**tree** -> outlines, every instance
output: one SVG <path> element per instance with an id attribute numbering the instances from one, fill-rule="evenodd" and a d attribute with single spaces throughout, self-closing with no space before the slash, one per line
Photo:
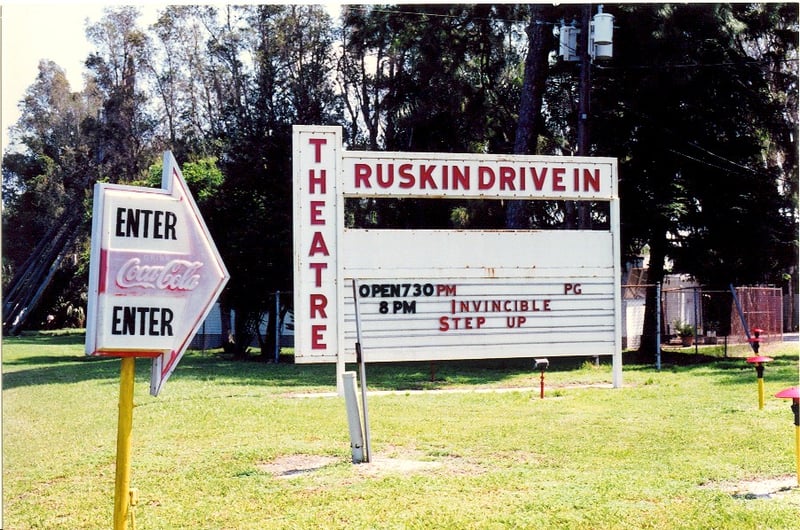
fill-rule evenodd
<path id="1" fill-rule="evenodd" d="M 526 31 L 528 38 L 528 48 L 524 65 L 524 75 L 519 102 L 519 114 L 514 145 L 514 154 L 536 154 L 538 137 L 543 131 L 544 122 L 542 108 L 545 87 L 548 74 L 548 59 L 553 43 L 551 27 L 543 22 L 551 18 L 550 9 L 543 5 L 535 4 L 530 6 L 530 18 Z M 506 227 L 512 229 L 529 228 L 529 223 L 526 209 L 527 203 L 520 201 L 511 201 L 506 209 Z"/>
<path id="2" fill-rule="evenodd" d="M 776 109 L 762 69 L 762 59 L 743 53 L 743 24 L 730 5 L 621 5 L 616 12 L 615 53 L 614 65 L 597 69 L 595 89 L 595 122 L 594 149 L 597 154 L 609 154 L 620 159 L 623 240 L 629 252 L 635 253 L 646 244 L 650 247 L 650 282 L 661 282 L 669 258 L 677 270 L 691 274 L 707 285 L 727 288 L 727 284 L 770 282 L 772 271 L 781 270 L 792 262 L 792 253 L 778 247 L 790 239 L 792 217 L 780 214 L 793 208 L 778 191 L 778 178 L 796 179 L 796 175 L 785 175 L 765 158 L 767 139 L 786 126 L 775 127 Z M 648 348 L 655 329 L 647 329 L 641 344 Z M 647 310 L 655 310 L 653 299 Z"/>
<path id="3" fill-rule="evenodd" d="M 86 92 L 103 103 L 100 117 L 91 121 L 91 132 L 94 138 L 94 148 L 99 176 L 112 182 L 130 182 L 144 177 L 151 162 L 157 155 L 158 148 L 152 142 L 155 130 L 155 120 L 148 114 L 147 95 L 137 79 L 150 45 L 149 37 L 136 25 L 140 12 L 131 6 L 105 10 L 102 20 L 86 29 L 87 37 L 98 48 L 86 59 L 86 66 L 90 73 L 87 78 Z"/>
<path id="4" fill-rule="evenodd" d="M 387 6 L 349 7 L 344 10 L 342 34 L 344 51 L 339 63 L 339 82 L 345 96 L 345 104 L 350 122 L 350 140 L 353 146 L 374 149 L 451 152 L 512 152 L 513 138 L 509 133 L 516 120 L 516 103 L 519 97 L 518 70 L 520 47 L 516 32 L 522 29 L 523 10 L 514 5 L 425 5 L 396 7 Z M 503 210 L 496 204 L 465 204 L 461 201 L 412 200 L 371 200 L 349 205 L 351 219 L 363 226 L 404 227 L 426 226 L 431 227 L 468 226 L 473 223 L 496 227 L 503 226 Z"/>
<path id="5" fill-rule="evenodd" d="M 223 296 L 223 304 L 236 311 L 235 352 L 244 356 L 253 338 L 258 339 L 263 354 L 271 352 L 275 338 L 273 325 L 267 325 L 268 335 L 262 338 L 257 328 L 267 310 L 273 306 L 272 292 L 288 289 L 292 279 L 291 194 L 291 125 L 295 123 L 334 123 L 338 120 L 330 77 L 332 72 L 330 18 L 319 6 L 293 6 L 259 5 L 226 8 L 220 23 L 215 25 L 209 15 L 208 26 L 210 33 L 209 48 L 224 73 L 227 90 L 221 90 L 221 150 L 220 165 L 226 179 L 212 201 L 207 220 L 212 233 L 226 234 L 218 242 L 218 247 L 231 272 L 231 280 Z"/>
<path id="6" fill-rule="evenodd" d="M 87 213 L 86 193 L 95 181 L 142 182 L 164 148 L 173 149 L 184 164 L 197 164 L 198 174 L 215 178 L 200 206 L 233 277 L 221 300 L 239 316 L 238 351 L 246 350 L 274 290 L 287 290 L 291 282 L 291 124 L 344 124 L 348 149 L 560 154 L 575 153 L 578 101 L 575 65 L 549 60 L 554 25 L 586 11 L 586 6 L 487 4 L 464 5 L 344 6 L 339 47 L 333 22 L 319 6 L 262 4 L 241 6 L 168 6 L 149 31 L 137 27 L 138 12 L 129 6 L 112 9 L 86 31 L 95 47 L 87 62 L 86 87 L 73 94 L 56 65 L 45 65 L 28 98 L 16 136 L 23 149 L 3 159 L 4 226 L 22 227 L 26 236 L 6 241 L 3 270 L 24 268 L 27 257 L 40 240 L 53 240 L 65 211 L 83 220 Z M 789 4 L 623 4 L 605 7 L 616 16 L 614 61 L 592 65 L 591 118 L 593 133 L 585 152 L 619 158 L 623 240 L 627 254 L 636 254 L 647 243 L 651 253 L 651 281 L 659 281 L 670 265 L 705 282 L 777 282 L 797 262 L 797 8 Z M 368 201 L 348 205 L 348 218 L 360 226 L 498 228 L 506 226 L 561 226 L 566 216 L 563 204 L 505 209 L 509 201 Z M 79 223 L 77 241 L 86 242 L 88 227 Z M 258 338 L 269 351 L 271 339 Z M 82 255 L 81 243 L 69 252 Z"/>
<path id="7" fill-rule="evenodd" d="M 34 311 L 41 300 L 46 312 L 58 313 L 66 305 L 81 305 L 81 281 L 86 279 L 80 272 L 79 257 L 87 244 L 83 205 L 91 172 L 91 154 L 83 124 L 96 108 L 91 100 L 83 94 L 71 91 L 63 70 L 53 62 L 41 61 L 36 81 L 27 90 L 21 105 L 22 115 L 10 132 L 16 148 L 3 159 L 3 230 L 4 270 L 13 277 L 4 287 L 4 331 L 17 331 L 29 320 L 39 323 L 42 317 Z"/>

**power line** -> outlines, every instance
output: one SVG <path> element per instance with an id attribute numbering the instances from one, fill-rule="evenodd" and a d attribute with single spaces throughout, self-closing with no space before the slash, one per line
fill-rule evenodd
<path id="1" fill-rule="evenodd" d="M 760 66 L 768 66 L 772 63 L 780 63 L 787 64 L 800 62 L 800 58 L 792 58 L 773 60 L 764 58 L 738 62 L 730 61 L 711 63 L 700 63 L 696 62 L 656 65 L 635 65 L 611 66 L 600 64 L 593 65 L 598 69 L 609 71 L 640 70 L 699 69 L 699 68 L 736 67 L 749 65 Z M 461 19 L 459 15 L 443 13 L 434 13 L 426 11 L 415 11 L 353 5 L 348 5 L 349 9 L 366 13 L 373 12 L 378 13 L 404 15 L 410 16 L 452 19 Z M 523 24 L 527 22 L 523 19 L 510 19 L 482 17 L 472 17 L 471 20 Z M 561 22 L 538 21 L 534 24 L 554 26 L 561 25 Z"/>
<path id="2" fill-rule="evenodd" d="M 420 11 L 412 11 L 397 9 L 393 9 L 379 8 L 375 7 L 371 8 L 365 6 L 347 5 L 349 9 L 366 13 L 375 13 L 392 14 L 423 17 L 424 16 L 435 18 L 457 19 L 462 18 L 457 15 L 442 13 L 435 13 Z M 471 20 L 476 20 L 494 22 L 516 23 L 523 24 L 527 21 L 523 19 L 506 19 L 494 17 L 471 17 Z M 556 25 L 554 23 L 548 22 L 541 22 L 537 21 L 536 24 Z"/>
<path id="3" fill-rule="evenodd" d="M 766 59 L 754 59 L 738 62 L 733 61 L 712 63 L 700 63 L 696 62 L 692 63 L 665 64 L 659 65 L 631 65 L 615 66 L 597 65 L 597 69 L 610 71 L 635 70 L 662 70 L 677 69 L 706 68 L 727 67 L 732 66 L 736 67 L 743 66 L 769 66 L 775 62 L 787 64 L 792 63 L 798 63 L 800 59 L 796 58 L 789 58 L 776 61 Z"/>

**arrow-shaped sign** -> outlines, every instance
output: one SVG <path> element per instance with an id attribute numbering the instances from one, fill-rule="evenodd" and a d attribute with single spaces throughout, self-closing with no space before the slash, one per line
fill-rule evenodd
<path id="1" fill-rule="evenodd" d="M 156 396 L 173 371 L 228 280 L 229 276 L 172 153 L 165 152 L 161 189 L 99 183 L 95 185 L 87 321 L 86 354 L 119 357 L 152 357 L 151 394 Z"/>

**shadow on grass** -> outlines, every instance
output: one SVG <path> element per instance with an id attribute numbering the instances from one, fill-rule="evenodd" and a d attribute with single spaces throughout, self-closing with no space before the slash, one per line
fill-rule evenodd
<path id="1" fill-rule="evenodd" d="M 88 357 L 80 354 L 84 340 L 84 334 L 58 335 L 38 334 L 5 339 L 6 346 L 18 346 L 26 351 L 4 356 L 3 388 L 10 389 L 18 387 L 62 383 L 66 384 L 92 380 L 106 380 L 110 383 L 119 380 L 120 360 L 113 358 Z M 335 364 L 294 364 L 288 355 L 288 362 L 274 363 L 264 362 L 255 357 L 250 357 L 246 360 L 235 360 L 232 356 L 216 350 L 209 352 L 189 351 L 180 362 L 173 378 L 247 385 L 285 387 L 289 389 L 301 388 L 332 391 L 336 385 Z M 470 386 L 498 384 L 507 379 L 534 374 L 532 358 L 515 359 L 390 363 L 372 363 L 367 365 L 367 379 L 369 388 L 379 390 L 412 390 L 445 388 L 457 385 Z M 586 358 L 555 358 L 550 360 L 549 372 L 574 370 L 586 363 Z M 136 365 L 137 378 L 149 379 L 151 361 L 142 358 Z M 51 353 L 54 346 L 74 346 L 61 355 Z M 345 369 L 356 371 L 358 367 L 352 364 Z"/>
<path id="2" fill-rule="evenodd" d="M 3 387 L 7 389 L 57 383 L 68 384 L 91 380 L 118 382 L 120 367 L 119 359 L 88 357 L 78 353 L 83 350 L 84 334 L 38 334 L 4 339 L 6 346 L 20 346 L 25 352 L 4 357 Z M 367 365 L 367 379 L 369 387 L 376 390 L 429 390 L 457 386 L 495 385 L 522 376 L 536 377 L 533 358 L 391 363 L 373 363 Z M 188 351 L 175 372 L 175 378 L 243 385 L 285 387 L 289 390 L 300 388 L 327 391 L 335 389 L 335 364 L 295 364 L 290 361 L 276 364 L 261 361 L 256 357 L 238 360 L 217 350 L 209 352 Z M 752 384 L 753 368 L 740 358 L 725 358 L 676 352 L 662 352 L 662 370 L 692 370 L 700 368 L 715 371 L 723 384 Z M 590 357 L 551 357 L 548 373 L 573 371 L 592 361 Z M 623 370 L 654 370 L 654 356 L 642 357 L 633 352 L 623 354 Z M 798 359 L 784 356 L 776 359 L 767 370 L 776 373 L 790 373 L 793 365 L 796 374 Z M 145 358 L 137 361 L 137 378 L 149 379 L 151 362 Z M 54 347 L 67 347 L 62 355 L 51 354 Z M 357 365 L 348 365 L 346 369 L 356 371 Z"/>
<path id="3" fill-rule="evenodd" d="M 716 379 L 716 383 L 724 385 L 751 385 L 756 379 L 755 366 L 746 362 L 746 357 L 725 357 L 687 351 L 663 350 L 661 356 L 662 370 L 689 372 L 703 372 L 703 375 L 713 375 Z M 795 385 L 797 380 L 798 366 L 798 356 L 794 353 L 772 354 L 773 361 L 767 363 L 764 375 L 774 381 L 781 380 L 787 381 L 787 385 Z M 637 370 L 650 370 L 654 369 L 654 363 L 650 362 L 654 357 L 654 353 L 644 357 L 637 352 L 627 352 L 624 356 L 624 369 L 628 371 Z"/>

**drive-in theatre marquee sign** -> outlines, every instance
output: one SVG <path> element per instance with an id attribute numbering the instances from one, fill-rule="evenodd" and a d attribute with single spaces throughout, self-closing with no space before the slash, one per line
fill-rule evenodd
<path id="1" fill-rule="evenodd" d="M 297 363 L 337 362 L 339 374 L 355 357 L 356 327 L 354 296 L 358 298 L 361 339 L 365 360 L 373 362 L 552 356 L 612 356 L 614 386 L 621 386 L 619 199 L 617 193 L 617 162 L 611 158 L 344 151 L 340 127 L 295 126 L 293 142 L 294 184 L 294 241 L 295 359 Z M 609 201 L 609 230 L 394 230 L 345 228 L 345 199 L 391 197 L 517 200 Z"/>

